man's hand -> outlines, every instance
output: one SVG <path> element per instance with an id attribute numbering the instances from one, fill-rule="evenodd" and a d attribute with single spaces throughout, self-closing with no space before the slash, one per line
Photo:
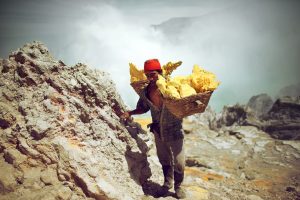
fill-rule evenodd
<path id="1" fill-rule="evenodd" d="M 124 112 L 125 113 L 121 114 L 120 118 L 122 119 L 120 120 L 126 121 L 130 119 L 131 119 L 131 115 L 130 112 L 126 112 L 128 111 Z"/>
<path id="2" fill-rule="evenodd" d="M 136 109 L 131 111 L 127 111 L 121 114 L 120 118 L 124 121 L 131 120 L 132 122 L 133 118 L 130 116 L 139 114 L 143 114 L 146 112 L 142 109 L 138 108 Z"/>

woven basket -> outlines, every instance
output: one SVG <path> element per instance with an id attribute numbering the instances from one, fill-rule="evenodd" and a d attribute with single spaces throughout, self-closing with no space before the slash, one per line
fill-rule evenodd
<path id="1" fill-rule="evenodd" d="M 198 93 L 195 95 L 193 95 L 179 99 L 170 99 L 164 98 L 164 103 L 171 113 L 175 115 L 178 118 L 183 118 L 196 113 L 200 113 L 204 112 L 207 106 L 211 96 L 213 92 L 211 91 L 207 91 L 209 92 Z M 142 90 L 148 85 L 149 81 L 137 81 L 139 82 L 135 82 L 131 83 L 131 85 L 137 93 L 139 95 L 140 95 Z"/>
<path id="2" fill-rule="evenodd" d="M 147 80 L 143 81 L 139 81 L 131 83 L 131 85 L 138 95 L 140 95 L 142 91 L 149 83 L 149 81 Z"/>
<path id="3" fill-rule="evenodd" d="M 207 106 L 211 96 L 213 92 L 209 91 L 210 92 L 206 92 L 200 93 L 179 99 L 165 99 L 164 102 L 166 106 L 172 114 L 173 114 L 178 118 L 183 118 L 196 113 L 200 113 L 204 112 Z"/>

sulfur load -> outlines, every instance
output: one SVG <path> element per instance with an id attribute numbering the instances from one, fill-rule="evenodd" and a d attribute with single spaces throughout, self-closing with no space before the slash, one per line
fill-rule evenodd
<path id="1" fill-rule="evenodd" d="M 144 70 L 139 70 L 133 63 L 129 63 L 130 68 L 130 72 L 131 80 L 130 78 L 131 83 L 139 81 L 142 81 L 147 80 L 147 79 L 144 73 Z M 162 66 L 162 73 L 164 77 L 169 77 L 174 70 L 183 63 L 180 61 L 178 62 L 174 62 L 176 63 L 169 62 L 166 64 Z"/>
<path id="2" fill-rule="evenodd" d="M 160 74 L 158 80 L 156 83 L 164 98 L 178 99 L 205 92 L 209 91 L 213 91 L 219 86 L 220 82 L 216 80 L 216 76 L 212 73 L 205 70 L 197 65 L 194 65 L 193 69 L 191 74 L 187 76 L 178 76 L 171 78 L 170 76 L 173 71 L 179 66 L 183 63 L 181 61 L 175 63 L 169 62 L 161 68 L 163 72 L 162 77 Z M 143 70 L 138 70 L 134 65 L 130 63 L 130 68 L 131 82 L 146 80 Z"/>
<path id="3" fill-rule="evenodd" d="M 195 64 L 192 73 L 189 78 L 191 83 L 191 85 L 196 91 L 198 93 L 209 91 L 212 91 L 216 89 L 220 83 L 221 82 L 216 81 L 216 76 L 212 73 L 205 70 L 196 65 Z"/>
<path id="4" fill-rule="evenodd" d="M 182 64 L 182 62 L 180 61 L 175 63 L 169 62 L 167 64 L 163 65 L 162 70 L 163 76 L 168 77 L 169 77 L 174 70 Z"/>
<path id="5" fill-rule="evenodd" d="M 159 80 L 157 81 L 157 85 L 160 90 L 162 94 L 165 98 L 178 99 L 204 92 L 210 91 L 214 91 L 218 86 L 221 83 L 218 81 L 216 81 L 216 76 L 212 73 L 205 70 L 196 65 L 193 68 L 192 74 L 188 76 L 177 76 L 173 78 L 169 78 L 165 79 L 163 76 L 159 76 Z"/>
<path id="6" fill-rule="evenodd" d="M 130 74 L 131 80 L 130 78 L 131 83 L 144 80 L 148 80 L 147 79 L 144 73 L 144 70 L 141 70 L 137 69 L 137 68 L 134 64 L 130 63 L 129 62 L 130 70 Z"/>

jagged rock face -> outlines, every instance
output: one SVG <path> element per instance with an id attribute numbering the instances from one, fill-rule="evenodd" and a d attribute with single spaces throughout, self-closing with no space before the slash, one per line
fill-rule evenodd
<path id="1" fill-rule="evenodd" d="M 185 125 L 184 129 L 185 133 L 189 133 L 190 132 L 195 128 L 199 128 L 199 126 L 203 128 L 209 129 L 213 129 L 215 124 L 216 114 L 210 106 L 208 106 L 205 111 L 205 112 L 197 114 L 192 115 L 183 119 L 185 120 L 184 127 Z M 193 126 L 197 123 L 197 127 Z"/>
<path id="2" fill-rule="evenodd" d="M 248 108 L 246 109 L 251 109 L 253 113 L 254 113 L 256 117 L 259 117 L 264 114 L 268 112 L 271 108 L 273 104 L 273 101 L 271 97 L 266 94 L 262 94 L 258 95 L 251 97 L 246 106 Z"/>
<path id="3" fill-rule="evenodd" d="M 300 138 L 300 98 L 298 97 L 283 97 L 278 99 L 277 99 L 270 110 L 263 118 L 266 122 L 263 128 L 266 132 L 267 132 L 272 136 L 279 139 L 294 139 L 299 140 Z"/>
<path id="4" fill-rule="evenodd" d="M 273 119 L 280 119 L 284 118 L 295 119 L 295 120 L 300 118 L 300 97 L 285 97 L 277 99 L 268 113 L 268 116 Z"/>
<path id="5" fill-rule="evenodd" d="M 124 107 L 113 83 L 105 72 L 90 69 L 82 64 L 78 64 L 73 67 L 68 67 L 61 61 L 54 60 L 44 45 L 38 42 L 33 42 L 14 52 L 6 59 L 0 59 L 0 176 L 0 199 L 52 199 L 139 199 L 143 192 L 140 184 L 144 183 L 151 175 L 146 153 L 150 149 L 145 142 L 150 138 L 144 136 L 143 140 L 138 134 L 140 129 L 127 125 L 128 130 L 120 121 L 119 116 Z"/>
<path id="6" fill-rule="evenodd" d="M 233 106 L 225 106 L 223 109 L 222 113 L 219 115 L 217 120 L 216 121 L 216 126 L 219 128 L 223 126 L 229 126 L 242 124 L 245 121 L 247 114 L 245 107 L 246 106 L 244 106 L 237 104 Z"/>
<path id="7" fill-rule="evenodd" d="M 247 106 L 239 105 L 229 106 L 225 106 L 222 113 L 218 114 L 214 120 L 210 120 L 212 121 L 210 128 L 213 130 L 217 130 L 231 126 L 254 126 L 268 133 L 273 137 L 277 139 L 292 139 L 299 140 L 300 136 L 300 118 L 299 97 L 283 97 L 278 99 L 273 103 L 271 104 L 272 100 L 268 96 L 264 95 L 259 95 L 251 98 Z"/>

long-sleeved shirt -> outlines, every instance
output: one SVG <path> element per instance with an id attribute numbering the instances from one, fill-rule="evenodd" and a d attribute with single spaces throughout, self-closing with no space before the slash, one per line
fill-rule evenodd
<path id="1" fill-rule="evenodd" d="M 174 115 L 170 112 L 164 104 L 163 103 L 162 108 L 159 108 L 152 103 L 147 96 L 147 87 L 145 87 L 145 89 L 140 93 L 140 97 L 139 99 L 136 107 L 144 111 L 145 112 L 151 111 L 152 121 L 152 123 L 157 123 L 159 126 L 159 133 L 161 140 L 166 141 L 173 141 L 184 137 L 182 129 L 182 119 L 179 119 Z"/>

